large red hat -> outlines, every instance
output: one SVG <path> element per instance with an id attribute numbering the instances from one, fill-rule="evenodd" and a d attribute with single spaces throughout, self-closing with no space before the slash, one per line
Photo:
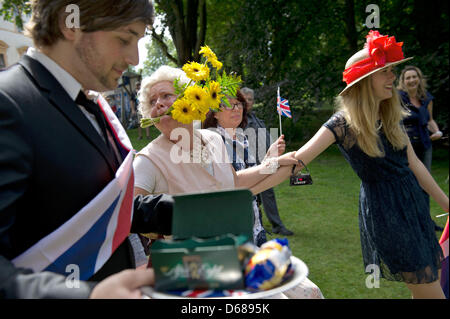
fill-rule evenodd
<path id="1" fill-rule="evenodd" d="M 341 95 L 352 86 L 364 78 L 387 67 L 397 65 L 413 58 L 404 58 L 402 48 L 403 42 L 396 42 L 395 37 L 390 37 L 386 35 L 382 35 L 377 31 L 371 30 L 366 37 L 367 40 L 363 49 L 359 51 L 355 54 L 347 61 L 345 69 L 343 73 L 343 81 L 348 84 L 339 95 Z"/>

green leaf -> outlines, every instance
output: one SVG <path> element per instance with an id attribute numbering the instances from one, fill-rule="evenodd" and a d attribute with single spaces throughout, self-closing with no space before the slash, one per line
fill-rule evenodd
<path id="1" fill-rule="evenodd" d="M 227 106 L 225 107 L 231 108 L 231 104 L 229 102 L 227 98 L 222 98 L 221 101 Z"/>
<path id="2" fill-rule="evenodd" d="M 226 95 L 235 97 L 237 92 L 237 90 L 242 82 L 242 81 L 241 77 L 233 73 L 232 73 L 228 75 L 227 74 L 225 70 L 222 74 L 217 76 L 217 82 L 220 84 L 222 93 Z"/>

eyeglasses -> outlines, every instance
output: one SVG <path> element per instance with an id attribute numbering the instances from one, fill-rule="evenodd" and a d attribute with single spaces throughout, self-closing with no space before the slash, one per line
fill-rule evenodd
<path id="1" fill-rule="evenodd" d="M 234 110 L 235 108 L 239 110 L 242 110 L 244 106 L 242 106 L 244 105 L 240 102 L 232 104 L 231 103 L 231 107 L 226 106 L 228 105 L 222 104 L 221 103 L 221 108 L 223 108 L 229 110 Z"/>

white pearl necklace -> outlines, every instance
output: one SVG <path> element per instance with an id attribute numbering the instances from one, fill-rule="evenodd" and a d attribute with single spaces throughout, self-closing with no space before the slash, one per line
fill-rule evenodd
<path id="1" fill-rule="evenodd" d="M 206 167 L 207 166 L 211 163 L 211 159 L 209 151 L 207 147 L 201 143 L 194 143 L 194 146 L 190 153 L 192 163 L 200 163 L 202 167 Z"/>

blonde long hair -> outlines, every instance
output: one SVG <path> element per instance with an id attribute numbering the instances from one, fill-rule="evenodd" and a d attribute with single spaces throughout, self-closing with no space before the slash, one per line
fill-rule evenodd
<path id="1" fill-rule="evenodd" d="M 393 91 L 393 95 L 390 99 L 384 100 L 377 104 L 374 97 L 369 76 L 363 79 L 352 87 L 344 94 L 336 98 L 336 104 L 338 111 L 342 111 L 349 126 L 354 132 L 356 137 L 357 143 L 363 152 L 372 157 L 383 157 L 385 154 L 381 141 L 378 134 L 379 129 L 383 129 L 385 135 L 396 151 L 402 149 L 407 145 L 408 137 L 401 124 L 402 119 L 408 114 L 402 107 L 396 90 Z M 382 126 L 378 127 L 377 123 L 380 118 Z"/>

